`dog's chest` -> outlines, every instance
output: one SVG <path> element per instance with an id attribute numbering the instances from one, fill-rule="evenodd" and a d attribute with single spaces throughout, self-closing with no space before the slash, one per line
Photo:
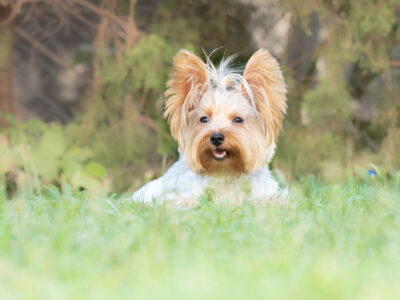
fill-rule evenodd
<path id="1" fill-rule="evenodd" d="M 218 201 L 241 201 L 245 199 L 266 199 L 272 196 L 278 192 L 278 185 L 271 175 L 267 167 L 258 169 L 258 171 L 248 175 L 244 175 L 236 178 L 213 178 L 196 174 L 188 168 L 182 159 L 179 159 L 162 178 L 163 189 L 166 194 L 173 194 L 180 195 L 184 197 L 198 197 L 204 195 L 211 195 Z"/>
<path id="2" fill-rule="evenodd" d="M 179 159 L 162 177 L 150 182 L 134 193 L 132 201 L 150 203 L 155 202 L 159 203 L 167 201 L 179 202 L 183 200 L 191 200 L 210 195 L 215 202 L 240 202 L 247 199 L 262 200 L 267 200 L 277 195 L 279 191 L 278 184 L 272 176 L 267 167 L 262 167 L 256 172 L 236 178 L 213 178 L 197 174 L 193 172 L 188 168 L 183 159 Z"/>

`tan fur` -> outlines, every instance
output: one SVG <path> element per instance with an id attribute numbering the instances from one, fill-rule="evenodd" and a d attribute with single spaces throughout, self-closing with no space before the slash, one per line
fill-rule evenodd
<path id="1" fill-rule="evenodd" d="M 278 62 L 270 55 L 268 51 L 264 49 L 260 49 L 252 55 L 246 66 L 243 76 L 246 80 L 251 88 L 257 109 L 260 113 L 265 125 L 267 131 L 269 144 L 276 142 L 278 134 L 282 127 L 283 118 L 287 108 L 286 101 L 286 87 L 282 73 Z"/>
<path id="2" fill-rule="evenodd" d="M 168 88 L 164 95 L 169 98 L 166 104 L 166 109 L 164 115 L 168 119 L 170 126 L 172 136 L 178 141 L 179 146 L 183 148 L 184 140 L 183 133 L 185 121 L 182 116 L 194 108 L 195 102 L 200 100 L 201 95 L 200 90 L 204 90 L 204 85 L 208 83 L 208 73 L 202 60 L 192 53 L 186 50 L 182 50 L 174 57 L 173 67 L 173 71 L 170 76 L 170 80 L 166 83 Z"/>
<path id="3" fill-rule="evenodd" d="M 228 175 L 232 177 L 253 172 L 257 168 L 262 165 L 268 144 L 263 129 L 263 124 L 256 116 L 253 109 L 247 100 L 243 95 L 236 93 L 216 93 L 208 92 L 203 95 L 198 108 L 190 113 L 187 127 L 185 130 L 187 139 L 182 153 L 191 169 L 197 173 L 217 177 L 222 177 Z M 225 137 L 225 141 L 221 148 L 230 152 L 230 157 L 223 161 L 216 161 L 212 155 L 212 151 L 216 148 L 210 142 L 210 136 L 215 133 L 222 133 Z M 243 124 L 232 123 L 232 119 L 238 116 L 242 117 L 245 120 Z M 208 116 L 211 120 L 205 124 L 198 122 L 202 116 Z"/>
<path id="4" fill-rule="evenodd" d="M 205 65 L 198 57 L 188 51 L 184 50 L 178 53 L 174 59 L 173 71 L 167 84 L 168 88 L 165 94 L 168 98 L 165 114 L 168 119 L 173 137 L 178 141 L 180 151 L 188 165 L 196 173 L 215 177 L 224 176 L 232 177 L 253 172 L 263 164 L 269 149 L 275 142 L 282 126 L 283 116 L 286 111 L 286 88 L 278 62 L 265 50 L 259 50 L 250 59 L 246 66 L 242 83 L 242 88 L 231 89 L 228 85 L 230 79 L 235 79 L 235 75 L 229 74 L 223 76 L 219 82 L 217 87 L 213 87 L 210 81 L 212 69 L 209 65 Z M 213 151 L 217 148 L 210 143 L 210 137 L 215 133 L 222 133 L 225 137 L 225 142 L 218 148 L 229 152 L 229 157 L 220 162 L 213 158 Z M 244 119 L 243 123 L 232 122 L 236 116 Z M 209 118 L 209 122 L 201 124 L 200 119 L 205 116 Z M 246 81 L 248 85 L 246 90 Z"/>

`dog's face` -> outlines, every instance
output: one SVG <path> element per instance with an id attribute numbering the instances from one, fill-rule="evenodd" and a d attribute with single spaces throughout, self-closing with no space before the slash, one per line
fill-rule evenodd
<path id="1" fill-rule="evenodd" d="M 243 173 L 249 173 L 262 163 L 262 159 L 265 153 L 265 147 L 267 143 L 264 132 L 265 132 L 262 122 L 258 119 L 254 110 L 247 99 L 236 91 L 217 90 L 205 93 L 199 103 L 198 107 L 189 112 L 188 119 L 188 123 L 185 129 L 185 142 L 183 154 L 187 162 L 192 169 L 199 173 L 216 176 L 228 174 L 235 175 Z"/>
<path id="2" fill-rule="evenodd" d="M 228 62 L 224 63 L 217 70 L 211 63 L 205 64 L 195 55 L 187 51 L 180 51 L 174 60 L 174 71 L 168 84 L 169 88 L 166 93 L 168 99 L 165 114 L 168 118 L 172 134 L 179 144 L 180 151 L 190 168 L 197 173 L 216 177 L 223 176 L 231 177 L 253 172 L 268 159 L 268 150 L 274 147 L 286 108 L 286 89 L 278 63 L 265 50 L 259 50 L 250 59 L 242 76 L 230 70 L 227 66 Z"/>

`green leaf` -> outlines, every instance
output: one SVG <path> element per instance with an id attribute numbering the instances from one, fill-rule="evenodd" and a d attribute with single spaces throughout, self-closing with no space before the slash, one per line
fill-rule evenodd
<path id="1" fill-rule="evenodd" d="M 81 169 L 81 165 L 78 163 L 74 161 L 69 161 L 71 162 L 64 162 L 62 165 L 63 176 L 67 179 L 71 177 L 71 176 Z"/>
<path id="2" fill-rule="evenodd" d="M 99 178 L 105 178 L 106 176 L 106 169 L 100 164 L 96 162 L 89 162 L 86 167 L 86 172 L 90 175 Z"/>
<path id="3" fill-rule="evenodd" d="M 40 144 L 39 148 L 40 156 L 59 157 L 63 155 L 66 147 L 66 143 L 63 130 L 62 130 L 61 126 L 54 126 L 46 131 L 43 135 Z"/>
<path id="4" fill-rule="evenodd" d="M 27 168 L 30 172 L 37 172 L 37 174 L 49 180 L 56 178 L 58 173 L 59 168 L 59 164 L 57 159 L 53 156 L 47 155 L 42 152 L 37 152 L 32 154 L 33 165 L 28 165 Z"/>
<path id="5" fill-rule="evenodd" d="M 64 195 L 71 196 L 72 194 L 72 189 L 70 185 L 66 182 L 63 182 L 62 185 L 62 190 Z"/>
<path id="6" fill-rule="evenodd" d="M 51 198 L 56 199 L 60 198 L 60 192 L 57 186 L 53 185 L 48 185 L 45 189 L 48 193 Z"/>

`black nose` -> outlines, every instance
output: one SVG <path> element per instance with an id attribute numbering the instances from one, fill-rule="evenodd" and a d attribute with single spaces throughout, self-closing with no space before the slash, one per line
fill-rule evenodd
<path id="1" fill-rule="evenodd" d="M 216 146 L 221 146 L 219 145 L 223 144 L 225 138 L 224 135 L 219 133 L 216 133 L 212 135 L 210 139 L 211 144 L 212 144 Z"/>

